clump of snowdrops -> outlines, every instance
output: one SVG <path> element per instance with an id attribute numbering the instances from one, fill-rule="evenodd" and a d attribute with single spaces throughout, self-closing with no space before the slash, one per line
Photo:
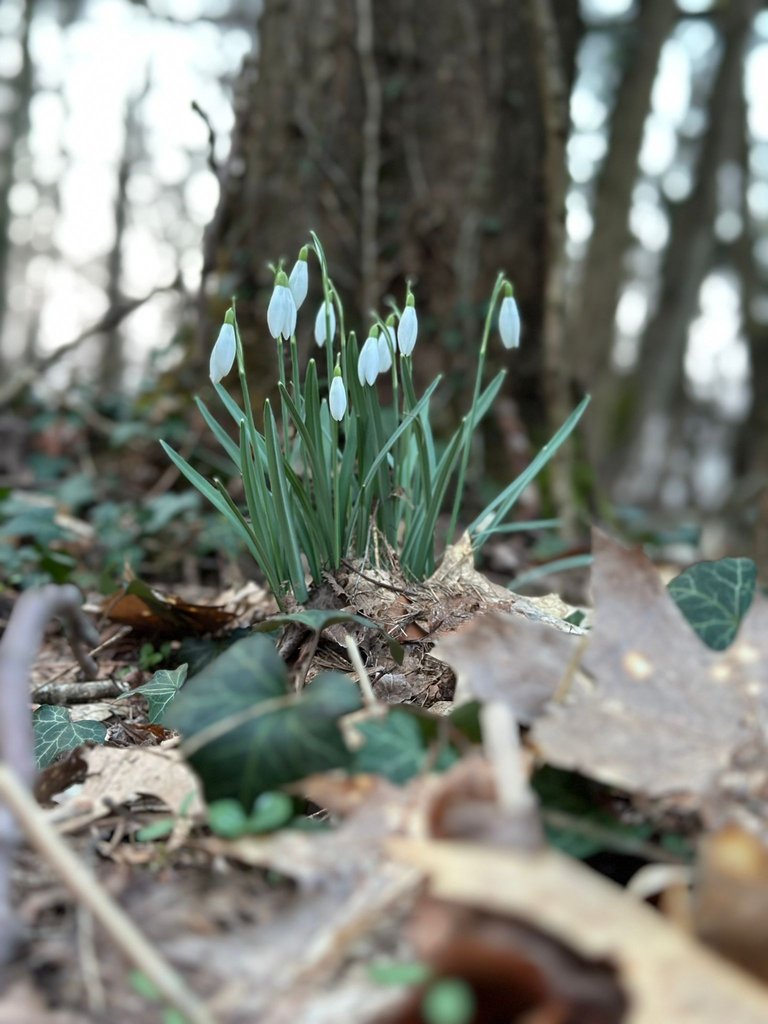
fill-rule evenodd
<path id="1" fill-rule="evenodd" d="M 414 352 L 418 336 L 418 319 L 414 296 L 409 286 L 403 308 L 374 320 L 361 346 L 353 331 L 346 331 L 343 306 L 329 275 L 324 250 L 313 232 L 311 245 L 303 247 L 290 275 L 278 268 L 267 315 L 268 329 L 276 342 L 279 377 L 277 403 L 266 400 L 259 430 L 250 401 L 243 346 L 233 302 L 211 353 L 210 376 L 218 396 L 239 435 L 234 439 L 201 399 L 195 399 L 200 412 L 233 464 L 235 475 L 241 478 L 246 509 L 242 509 L 219 479 L 209 482 L 167 444 L 160 442 L 179 470 L 226 518 L 245 543 L 281 606 L 288 591 L 302 604 L 309 599 L 308 578 L 316 585 L 345 558 L 396 558 L 403 572 L 415 581 L 428 577 L 435 569 L 437 524 L 452 489 L 447 540 L 454 538 L 461 511 L 474 433 L 496 398 L 505 376 L 503 369 L 486 384 L 483 379 L 489 342 L 495 322 L 505 349 L 516 349 L 520 341 L 520 319 L 511 284 L 500 273 L 492 292 L 479 345 L 472 405 L 446 444 L 433 436 L 429 403 L 442 378 L 438 375 L 422 395 L 416 395 L 413 378 Z M 492 534 L 530 525 L 504 523 L 518 498 L 575 427 L 586 405 L 584 400 L 520 476 L 501 491 L 467 527 L 473 544 L 478 550 Z M 310 255 L 318 261 L 324 295 L 314 321 L 314 340 L 326 358 L 309 358 L 302 378 L 296 334 L 297 315 L 307 296 Z M 239 404 L 220 383 L 236 363 L 243 404 Z M 383 407 L 376 387 L 381 374 L 390 376 L 392 403 Z"/>

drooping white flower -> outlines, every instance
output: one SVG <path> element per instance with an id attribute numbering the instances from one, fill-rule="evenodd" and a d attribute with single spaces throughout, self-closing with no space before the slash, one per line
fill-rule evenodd
<path id="1" fill-rule="evenodd" d="M 284 271 L 279 271 L 275 279 L 275 284 L 268 308 L 267 314 L 268 328 L 274 339 L 284 338 L 289 339 L 295 331 L 297 311 L 295 302 L 288 284 L 288 279 Z"/>
<path id="2" fill-rule="evenodd" d="M 325 344 L 327 340 L 327 323 L 330 327 L 330 340 L 332 344 L 336 331 L 336 318 L 333 303 L 323 301 L 318 310 L 315 321 L 314 330 L 314 336 L 317 345 L 322 348 Z"/>
<path id="3" fill-rule="evenodd" d="M 510 289 L 503 298 L 500 308 L 498 326 L 502 343 L 507 350 L 519 348 L 521 327 L 519 311 L 510 286 L 506 287 Z"/>
<path id="4" fill-rule="evenodd" d="M 396 347 L 396 336 L 393 323 L 394 317 L 389 317 L 384 329 L 379 336 L 378 341 L 379 373 L 384 373 L 390 371 L 392 364 L 392 356 Z"/>
<path id="5" fill-rule="evenodd" d="M 361 385 L 365 384 L 374 385 L 379 372 L 379 359 L 378 336 L 377 328 L 374 327 L 371 334 L 367 338 L 359 355 L 358 362 L 358 377 Z"/>
<path id="6" fill-rule="evenodd" d="M 347 398 L 340 368 L 337 367 L 329 391 L 329 409 L 332 417 L 338 422 L 342 420 L 346 411 L 347 403 Z"/>
<path id="7" fill-rule="evenodd" d="M 402 356 L 410 356 L 415 346 L 418 329 L 418 322 L 413 295 L 409 291 L 406 302 L 406 306 L 398 324 L 397 337 L 399 350 Z"/>
<path id="8" fill-rule="evenodd" d="M 290 274 L 288 281 L 288 286 L 292 294 L 297 312 L 305 300 L 308 290 L 308 249 L 305 245 L 300 251 L 298 258 Z"/>
<path id="9" fill-rule="evenodd" d="M 234 326 L 226 321 L 222 326 L 217 339 L 211 352 L 209 373 L 211 381 L 215 384 L 219 383 L 222 379 L 232 368 L 236 354 L 236 339 Z"/>

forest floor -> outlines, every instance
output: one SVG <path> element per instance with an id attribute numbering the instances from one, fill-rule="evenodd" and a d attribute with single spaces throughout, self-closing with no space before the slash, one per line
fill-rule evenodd
<path id="1" fill-rule="evenodd" d="M 40 767 L 34 796 L 11 806 L 26 838 L 13 857 L 12 913 L 18 939 L 0 987 L 0 1023 L 139 1022 L 385 1022 L 565 1024 L 768 1021 L 768 716 L 768 598 L 756 593 L 732 643 L 717 651 L 697 636 L 647 556 L 595 530 L 589 603 L 518 596 L 479 573 L 465 544 L 450 548 L 434 576 L 418 587 L 379 567 L 349 564 L 316 593 L 312 608 L 281 618 L 272 597 L 252 581 L 230 586 L 132 582 L 105 597 L 88 584 L 84 612 L 99 631 L 94 678 L 85 678 L 59 628 L 49 628 L 29 681 Z M 16 591 L 0 593 L 7 632 Z"/>

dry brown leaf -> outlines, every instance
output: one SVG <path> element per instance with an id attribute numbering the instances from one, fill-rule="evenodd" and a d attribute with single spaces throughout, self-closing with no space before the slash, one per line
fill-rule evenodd
<path id="1" fill-rule="evenodd" d="M 457 677 L 455 700 L 458 704 L 474 698 L 484 702 L 500 700 L 510 705 L 518 721 L 528 725 L 540 712 L 544 705 L 555 693 L 569 664 L 577 653 L 581 640 L 542 622 L 531 621 L 522 615 L 491 611 L 474 619 L 451 634 L 440 639 L 431 655 L 449 665 Z"/>
<path id="2" fill-rule="evenodd" d="M 593 541 L 592 587 L 595 606 L 594 626 L 581 664 L 594 685 L 575 686 L 565 705 L 551 704 L 533 728 L 532 738 L 539 753 L 553 766 L 574 769 L 601 781 L 655 796 L 705 793 L 745 747 L 766 752 L 763 720 L 768 709 L 768 600 L 757 595 L 734 644 L 722 654 L 712 651 L 697 638 L 668 593 L 654 567 L 640 549 L 629 551 L 596 530 Z"/>
<path id="3" fill-rule="evenodd" d="M 62 833 L 73 833 L 113 811 L 118 806 L 129 804 L 141 796 L 152 796 L 163 802 L 171 813 L 178 814 L 184 808 L 187 820 L 202 814 L 203 803 L 198 779 L 180 756 L 178 750 L 153 747 L 128 748 L 94 747 L 81 755 L 88 761 L 88 775 L 79 795 L 65 806 L 67 816 L 60 826 Z"/>
<path id="4" fill-rule="evenodd" d="M 523 920 L 536 926 L 583 958 L 613 962 L 618 968 L 620 982 L 631 1004 L 622 1024 L 764 1024 L 768 1019 L 768 990 L 703 947 L 669 923 L 661 915 L 578 862 L 550 849 L 530 855 L 519 852 L 495 850 L 463 843 L 433 842 L 394 838 L 389 843 L 389 851 L 397 859 L 421 869 L 427 878 L 432 896 Z"/>
<path id="5" fill-rule="evenodd" d="M 40 995 L 28 980 L 19 980 L 10 984 L 0 992 L 0 1024 L 87 1024 L 92 1018 L 83 1016 L 82 1012 L 75 1013 L 47 1008 Z"/>
<path id="6" fill-rule="evenodd" d="M 417 956 L 431 967 L 432 980 L 443 978 L 460 979 L 470 988 L 475 1002 L 473 1021 L 525 1020 L 543 1024 L 618 1024 L 625 1020 L 627 1001 L 611 963 L 581 957 L 555 939 L 529 924 L 513 921 L 501 915 L 469 909 L 446 901 L 424 898 L 417 905 L 409 928 Z M 422 1021 L 421 1006 L 427 985 L 410 994 L 399 1010 L 379 1019 L 376 1024 L 418 1024 Z"/>
<path id="7" fill-rule="evenodd" d="M 768 849 L 757 837 L 734 825 L 704 838 L 700 845 L 694 884 L 692 905 L 694 926 L 701 939 L 725 956 L 754 973 L 764 981 L 768 981 Z"/>

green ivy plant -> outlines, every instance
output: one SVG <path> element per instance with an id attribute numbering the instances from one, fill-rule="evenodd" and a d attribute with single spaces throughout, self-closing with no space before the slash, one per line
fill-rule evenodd
<path id="1" fill-rule="evenodd" d="M 198 397 L 196 406 L 229 458 L 246 500 L 243 510 L 219 479 L 208 480 L 164 441 L 163 448 L 185 477 L 224 515 L 249 550 L 281 605 L 289 591 L 300 604 L 308 600 L 307 576 L 318 585 L 326 571 L 338 569 L 343 558 L 371 557 L 371 552 L 393 552 L 407 577 L 423 580 L 435 570 L 438 517 L 447 510 L 447 496 L 453 488 L 448 541 L 454 538 L 461 511 L 474 434 L 496 397 L 506 376 L 503 370 L 486 383 L 485 368 L 492 327 L 497 321 L 502 343 L 511 350 L 520 344 L 520 319 L 510 283 L 500 273 L 492 292 L 479 345 L 472 404 L 445 447 L 438 444 L 430 419 L 430 402 L 441 380 L 439 375 L 420 396 L 414 390 L 413 355 L 419 329 L 414 296 L 409 287 L 403 308 L 374 319 L 361 346 L 354 332 L 346 330 L 344 309 L 330 277 L 323 248 L 313 232 L 311 245 L 303 248 L 290 275 L 278 268 L 266 319 L 277 348 L 279 398 L 276 405 L 266 400 L 258 425 L 251 404 L 244 349 L 233 301 L 211 355 L 210 377 L 224 409 L 235 425 L 235 439 Z M 476 549 L 501 528 L 520 495 L 575 428 L 589 401 L 586 397 L 522 474 L 499 493 L 468 526 Z M 311 357 L 302 378 L 296 334 L 297 313 L 307 296 L 309 253 L 318 260 L 324 296 L 315 319 L 314 340 L 325 353 L 325 374 Z M 242 403 L 231 396 L 220 381 L 236 363 Z M 376 386 L 381 374 L 390 377 L 392 402 L 382 405 Z"/>

